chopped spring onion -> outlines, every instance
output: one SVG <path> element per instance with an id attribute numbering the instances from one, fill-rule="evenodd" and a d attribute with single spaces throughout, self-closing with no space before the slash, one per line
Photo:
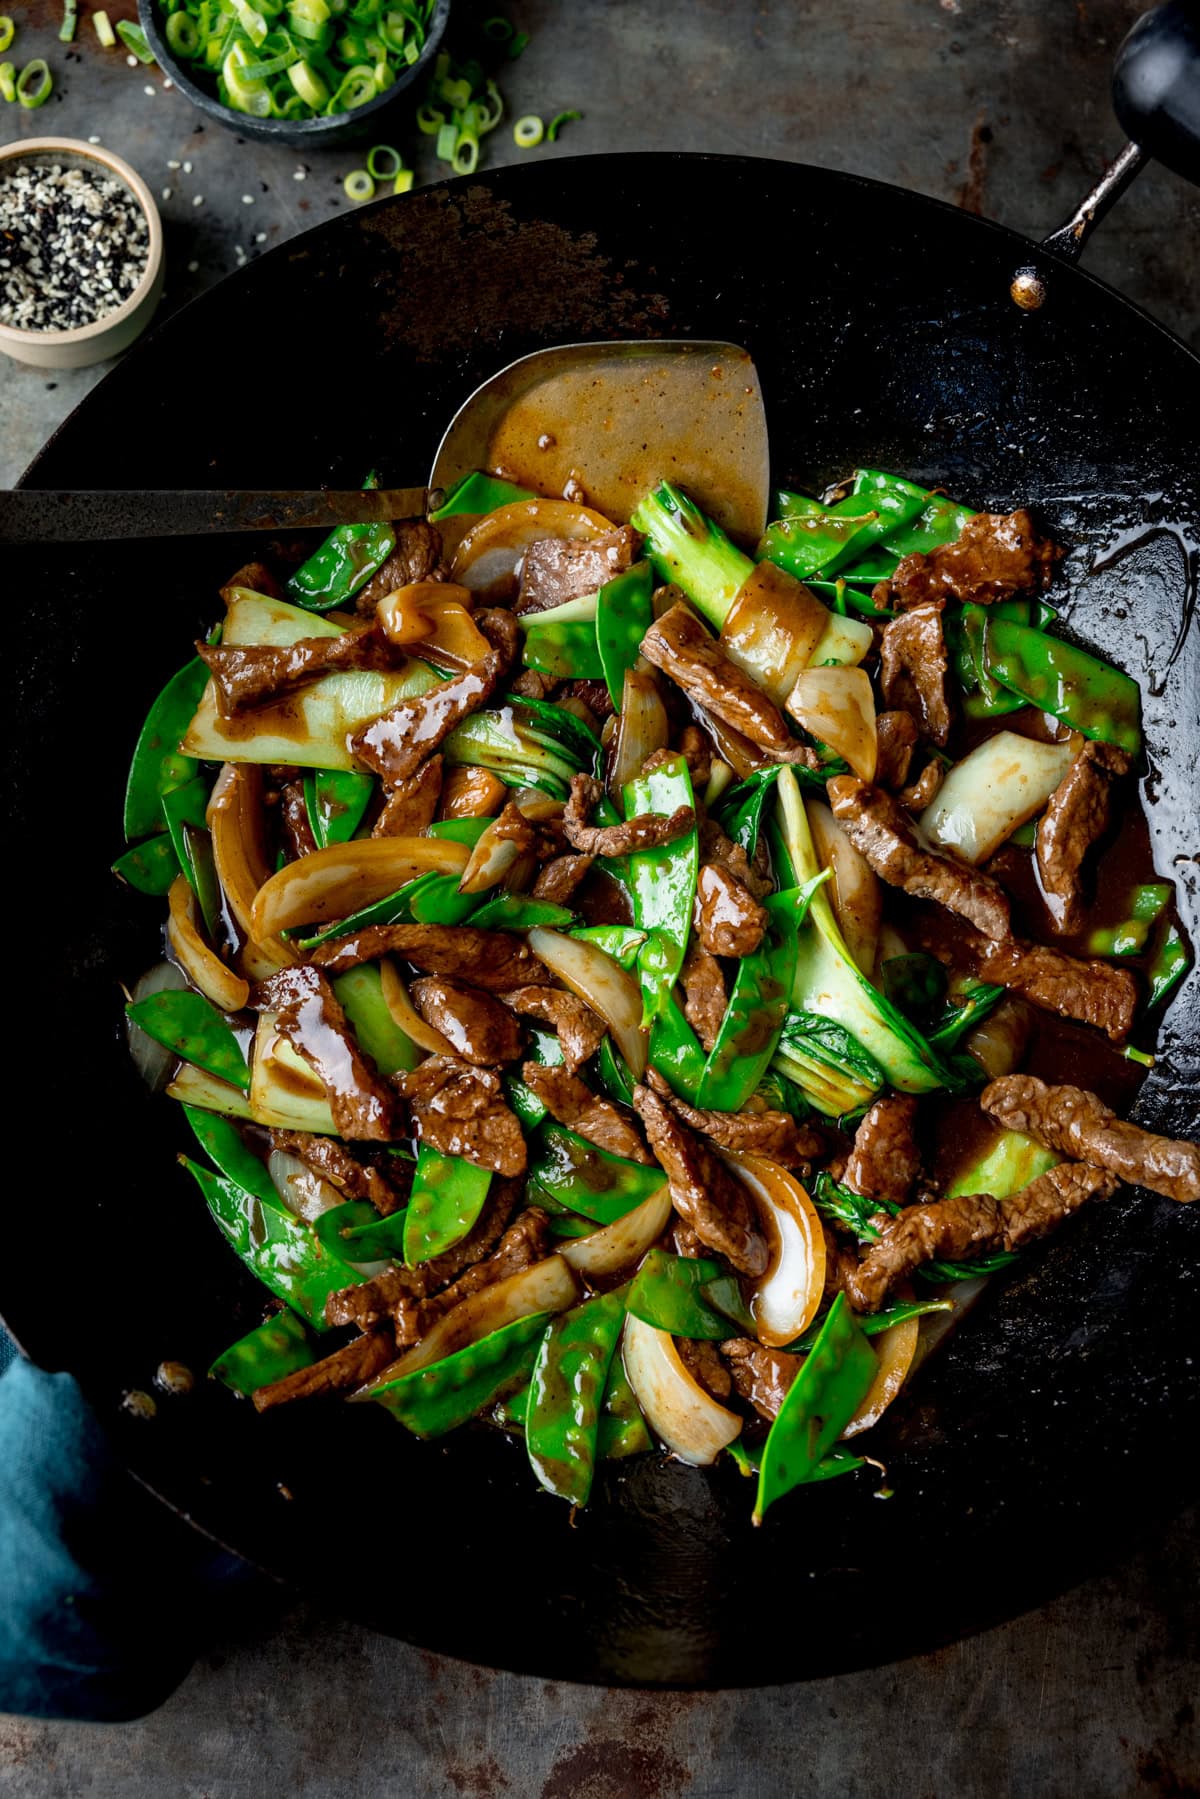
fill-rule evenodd
<path id="1" fill-rule="evenodd" d="M 452 123 L 447 123 L 439 128 L 435 145 L 435 152 L 439 160 L 449 162 L 453 160 L 458 137 L 458 128 Z"/>
<path id="2" fill-rule="evenodd" d="M 399 174 L 403 168 L 403 159 L 399 151 L 389 144 L 381 144 L 372 147 L 367 154 L 366 167 L 369 174 L 377 181 L 390 179 Z"/>
<path id="3" fill-rule="evenodd" d="M 299 100 L 315 112 L 324 108 L 329 100 L 328 88 L 317 73 L 303 60 L 292 65 L 288 70 L 288 78 Z"/>
<path id="4" fill-rule="evenodd" d="M 15 65 L 10 62 L 0 63 L 0 98 L 10 103 L 15 102 L 16 96 Z"/>
<path id="5" fill-rule="evenodd" d="M 15 33 L 15 28 L 12 18 L 3 14 L 0 18 L 0 53 L 6 51 L 12 43 Z"/>
<path id="6" fill-rule="evenodd" d="M 569 110 L 556 115 L 552 120 L 546 130 L 547 140 L 552 142 L 556 141 L 559 130 L 566 123 L 582 119 L 582 113 L 576 110 Z"/>
<path id="7" fill-rule="evenodd" d="M 457 175 L 468 175 L 474 172 L 478 164 L 479 152 L 479 139 L 473 132 L 463 131 L 458 135 L 451 158 L 452 165 Z"/>
<path id="8" fill-rule="evenodd" d="M 74 40 L 77 23 L 77 0 L 64 0 L 64 15 L 58 35 L 61 42 L 70 42 Z"/>
<path id="9" fill-rule="evenodd" d="M 501 15 L 495 15 L 484 21 L 482 28 L 484 35 L 494 42 L 501 43 L 506 43 L 512 38 L 514 29 L 511 23 Z"/>
<path id="10" fill-rule="evenodd" d="M 426 135 L 437 135 L 447 122 L 445 111 L 424 101 L 418 108 L 415 116 L 419 130 Z"/>
<path id="11" fill-rule="evenodd" d="M 508 42 L 508 56 L 510 60 L 516 60 L 523 52 L 530 42 L 529 34 L 524 32 L 516 32 Z"/>
<path id="12" fill-rule="evenodd" d="M 53 79 L 46 61 L 40 57 L 25 65 L 16 81 L 15 88 L 16 98 L 24 108 L 33 109 L 41 106 L 49 96 L 53 85 Z"/>
<path id="13" fill-rule="evenodd" d="M 155 63 L 155 56 L 141 27 L 126 20 L 122 20 L 117 23 L 116 30 L 118 36 L 130 52 L 136 56 L 141 63 L 148 65 Z"/>
<path id="14" fill-rule="evenodd" d="M 414 181 L 414 171 L 410 169 L 401 169 L 396 175 L 393 187 L 393 194 L 402 194 L 411 191 Z"/>
<path id="15" fill-rule="evenodd" d="M 170 15 L 166 22 L 165 35 L 169 47 L 178 56 L 190 58 L 196 55 L 200 47 L 200 37 L 196 22 L 188 13 L 181 11 Z"/>
<path id="16" fill-rule="evenodd" d="M 533 148 L 541 143 L 545 134 L 545 130 L 542 119 L 535 115 L 524 115 L 515 122 L 513 129 L 513 138 L 517 147 L 525 149 Z"/>
<path id="17" fill-rule="evenodd" d="M 366 168 L 351 171 L 344 179 L 343 188 L 348 199 L 357 202 L 367 201 L 374 197 L 376 190 L 375 182 Z"/>

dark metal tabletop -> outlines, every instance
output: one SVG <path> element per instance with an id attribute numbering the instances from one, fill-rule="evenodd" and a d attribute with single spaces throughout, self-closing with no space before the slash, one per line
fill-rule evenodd
<path id="1" fill-rule="evenodd" d="M 136 1726 L 69 1726 L 0 1719 L 0 1793 L 38 1799 L 61 1795 L 260 1794 L 266 1787 L 314 1799 L 353 1793 L 612 1799 L 621 1796 L 828 1794 L 1180 1795 L 1199 1791 L 1195 1514 L 1152 1543 L 1114 1545 L 1114 1570 L 1019 1621 L 918 1661 L 805 1685 L 714 1695 L 607 1693 L 483 1670 L 421 1652 L 287 1602 L 231 1631 L 157 1714 Z M 483 12 L 510 11 L 531 44 L 502 75 L 510 115 L 582 110 L 556 144 L 520 153 L 506 122 L 485 145 L 490 162 L 618 149 L 708 149 L 784 157 L 850 169 L 918 189 L 1036 234 L 1061 221 L 1121 144 L 1108 104 L 1108 68 L 1118 41 L 1142 7 L 1133 0 L 594 0 L 570 7 L 539 0 L 488 3 Z M 15 6 L 27 55 L 45 53 L 59 74 L 54 98 L 37 114 L 0 109 L 0 140 L 43 131 L 99 139 L 135 164 L 159 197 L 167 241 L 166 308 L 173 308 L 269 247 L 346 206 L 341 179 L 361 158 L 354 150 L 305 154 L 246 143 L 202 121 L 157 70 L 129 69 L 123 52 L 101 52 L 85 15 L 74 47 L 57 43 L 58 0 Z M 1164 170 L 1148 170 L 1089 249 L 1088 265 L 1193 344 L 1200 344 L 1200 195 Z M 0 482 L 10 482 L 104 370 L 51 374 L 0 363 Z M 425 139 L 393 130 L 424 179 L 436 173 Z M 714 275 L 719 275 L 722 233 L 737 222 L 713 220 Z M 114 0 L 110 17 L 134 16 L 133 0 Z"/>

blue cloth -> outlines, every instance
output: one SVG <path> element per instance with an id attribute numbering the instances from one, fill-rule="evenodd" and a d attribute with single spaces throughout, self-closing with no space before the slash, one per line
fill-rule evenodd
<path id="1" fill-rule="evenodd" d="M 236 1558 L 214 1554 L 208 1544 L 138 1485 L 119 1462 L 72 1376 L 40 1371 L 19 1354 L 0 1328 L 0 1684 L 0 1710 L 42 1717 L 119 1721 L 140 1717 L 161 1703 L 185 1675 L 213 1618 L 212 1595 L 225 1584 L 260 1583 Z"/>

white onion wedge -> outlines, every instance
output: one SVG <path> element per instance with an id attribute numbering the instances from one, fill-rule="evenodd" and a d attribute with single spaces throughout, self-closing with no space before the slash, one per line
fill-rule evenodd
<path id="1" fill-rule="evenodd" d="M 160 1091 L 177 1060 L 175 1054 L 127 1017 L 125 1025 L 130 1056 L 139 1074 L 151 1092 L 156 1093 Z M 144 973 L 135 986 L 131 997 L 135 1003 L 158 992 L 183 990 L 187 984 L 184 974 L 176 964 L 163 959 Z"/>
<path id="2" fill-rule="evenodd" d="M 669 719 L 654 675 L 629 668 L 624 674 L 621 706 L 613 741 L 607 776 L 607 790 L 619 814 L 623 815 L 623 787 L 638 775 L 649 756 L 669 743 Z"/>
<path id="3" fill-rule="evenodd" d="M 231 1117 L 253 1119 L 253 1110 L 249 1097 L 234 1086 L 191 1064 L 183 1063 L 165 1090 L 168 1095 L 183 1104 Z"/>
<path id="4" fill-rule="evenodd" d="M 405 983 L 395 963 L 388 956 L 380 960 L 381 991 L 390 1016 L 399 1029 L 418 1047 L 432 1054 L 454 1055 L 453 1048 L 443 1034 L 423 1019 L 414 1006 Z"/>
<path id="5" fill-rule="evenodd" d="M 318 1173 L 299 1158 L 286 1151 L 275 1149 L 269 1153 L 267 1167 L 271 1180 L 282 1202 L 293 1215 L 308 1223 L 313 1223 L 326 1212 L 344 1203 L 344 1196 Z"/>
<path id="6" fill-rule="evenodd" d="M 420 658 L 459 672 L 480 663 L 492 647 L 469 615 L 475 596 L 465 587 L 428 581 L 401 587 L 377 603 L 376 612 L 381 628 L 390 641 L 400 646 L 417 645 Z"/>
<path id="7" fill-rule="evenodd" d="M 861 779 L 872 783 L 876 774 L 878 747 L 873 696 L 869 676 L 859 667 L 810 667 L 801 673 L 786 700 L 786 709 L 804 728 L 846 760 Z"/>
<path id="8" fill-rule="evenodd" d="M 801 1334 L 817 1314 L 825 1287 L 826 1249 L 823 1226 L 812 1202 L 799 1180 L 771 1159 L 733 1152 L 722 1152 L 722 1161 L 753 1195 L 771 1251 L 767 1271 L 756 1286 L 749 1303 L 760 1342 L 769 1347 L 783 1347 Z"/>
<path id="9" fill-rule="evenodd" d="M 868 863 L 851 841 L 844 827 L 825 802 L 809 799 L 806 806 L 818 862 L 833 869 L 831 901 L 838 924 L 855 963 L 868 978 L 872 977 L 882 917 L 882 893 L 879 881 Z"/>
<path id="10" fill-rule="evenodd" d="M 579 1280 L 557 1253 L 466 1298 L 441 1317 L 418 1343 L 384 1369 L 378 1376 L 350 1396 L 352 1400 L 365 1400 L 392 1381 L 442 1359 L 521 1318 L 539 1312 L 560 1312 L 571 1306 L 579 1296 Z"/>
<path id="11" fill-rule="evenodd" d="M 696 1467 L 710 1464 L 740 1435 L 743 1419 L 717 1402 L 694 1380 L 682 1362 L 671 1335 L 631 1315 L 626 1318 L 622 1341 L 624 1368 L 649 1426 L 679 1459 Z"/>
<path id="12" fill-rule="evenodd" d="M 831 615 L 819 599 L 799 581 L 769 561 L 760 562 L 739 589 L 721 630 L 719 642 L 725 655 L 782 706 L 826 631 Z"/>
<path id="13" fill-rule="evenodd" d="M 285 866 L 267 879 L 254 898 L 251 915 L 254 936 L 258 939 L 305 924 L 320 924 L 347 916 L 390 895 L 421 874 L 461 875 L 469 856 L 467 846 L 436 838 L 397 836 L 330 845 Z"/>
<path id="14" fill-rule="evenodd" d="M 492 816 L 501 810 L 508 792 L 506 785 L 491 771 L 481 768 L 456 766 L 444 770 L 439 815 L 445 820 Z"/>
<path id="15" fill-rule="evenodd" d="M 236 924 L 246 941 L 240 959 L 246 974 L 257 980 L 295 962 L 295 953 L 279 938 L 260 940 L 253 923 L 253 907 L 256 896 L 269 876 L 265 845 L 262 770 L 256 767 L 228 762 L 221 769 L 209 799 L 206 818 L 211 833 L 215 871 Z"/>
<path id="16" fill-rule="evenodd" d="M 181 873 L 172 883 L 168 896 L 169 912 L 167 930 L 170 946 L 178 961 L 195 986 L 222 1011 L 229 1013 L 241 1011 L 246 1005 L 249 995 L 249 982 L 229 970 L 206 942 L 200 932 L 195 897 L 185 877 Z"/>
<path id="17" fill-rule="evenodd" d="M 562 500 L 534 499 L 510 503 L 485 515 L 463 537 L 454 554 L 451 571 L 454 582 L 468 587 L 472 592 L 489 597 L 503 597 L 512 591 L 519 559 L 533 542 L 549 538 L 589 541 L 613 529 L 611 521 L 589 508 Z"/>
<path id="18" fill-rule="evenodd" d="M 664 1186 L 620 1219 L 586 1236 L 566 1243 L 559 1253 L 579 1273 L 588 1279 L 617 1272 L 639 1260 L 650 1249 L 666 1227 L 671 1213 L 670 1187 Z"/>
<path id="19" fill-rule="evenodd" d="M 254 1121 L 268 1128 L 292 1129 L 319 1134 L 338 1135 L 324 1088 L 311 1069 L 278 1031 L 274 1014 L 263 1012 L 259 1018 L 251 1064 L 250 1109 Z"/>
<path id="20" fill-rule="evenodd" d="M 528 945 L 545 965 L 576 995 L 587 1002 L 606 1022 L 635 1080 L 640 1081 L 645 1071 L 647 1059 L 647 1033 L 641 1029 L 642 999 L 638 983 L 611 957 L 592 943 L 579 941 L 539 927 L 527 933 Z"/>
<path id="21" fill-rule="evenodd" d="M 913 1317 L 893 1325 L 870 1341 L 877 1357 L 878 1367 L 870 1387 L 855 1414 L 842 1433 L 843 1438 L 854 1436 L 875 1424 L 901 1389 L 910 1370 L 917 1347 L 921 1318 Z"/>
<path id="22" fill-rule="evenodd" d="M 861 662 L 874 643 L 874 634 L 871 625 L 864 619 L 831 614 L 824 632 L 810 658 L 809 666 L 815 668 L 830 664 L 853 666 Z"/>
<path id="23" fill-rule="evenodd" d="M 1070 742 L 1046 744 L 1009 731 L 1000 731 L 979 745 L 950 770 L 932 804 L 921 814 L 920 823 L 930 843 L 976 866 L 986 861 L 1014 830 L 1041 810 L 1070 767 L 1075 753 Z"/>

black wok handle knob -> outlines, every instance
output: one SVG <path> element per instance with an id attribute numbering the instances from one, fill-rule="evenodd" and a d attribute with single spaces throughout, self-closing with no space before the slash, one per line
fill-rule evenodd
<path id="1" fill-rule="evenodd" d="M 1114 109 L 1125 132 L 1143 151 L 1193 182 L 1200 183 L 1200 0 L 1167 0 L 1138 19 L 1118 50 L 1112 85 Z"/>

